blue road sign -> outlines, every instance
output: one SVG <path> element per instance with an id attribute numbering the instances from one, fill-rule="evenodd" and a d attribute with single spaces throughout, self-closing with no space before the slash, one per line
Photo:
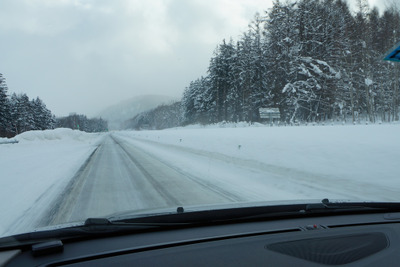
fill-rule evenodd
<path id="1" fill-rule="evenodd" d="M 384 60 L 398 62 L 400 62 L 400 43 L 390 50 L 389 49 L 389 53 L 384 57 Z"/>

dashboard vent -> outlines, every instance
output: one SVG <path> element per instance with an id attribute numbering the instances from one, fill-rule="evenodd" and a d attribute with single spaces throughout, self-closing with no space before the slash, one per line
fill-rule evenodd
<path id="1" fill-rule="evenodd" d="M 269 250 L 280 253 L 299 258 L 313 262 L 329 265 L 336 265 L 347 264 L 364 258 L 380 251 L 388 247 L 388 241 L 386 236 L 382 233 L 377 232 L 375 233 L 371 233 L 348 235 L 335 236 L 320 238 L 307 239 L 270 244 L 266 246 Z"/>

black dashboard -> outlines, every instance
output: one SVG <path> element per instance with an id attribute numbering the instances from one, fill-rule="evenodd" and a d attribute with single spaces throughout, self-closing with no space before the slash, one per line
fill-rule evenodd
<path id="1" fill-rule="evenodd" d="M 111 236 L 101 238 L 72 240 L 63 242 L 55 240 L 57 249 L 45 249 L 40 254 L 32 251 L 32 247 L 26 248 L 0 251 L 0 264 L 7 266 L 297 266 L 400 266 L 400 213 L 374 213 L 300 218 L 223 224 L 176 229 Z M 46 243 L 40 245 L 46 247 Z"/>

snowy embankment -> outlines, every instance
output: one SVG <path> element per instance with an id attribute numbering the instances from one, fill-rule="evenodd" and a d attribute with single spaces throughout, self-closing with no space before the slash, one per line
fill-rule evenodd
<path id="1" fill-rule="evenodd" d="M 0 144 L 0 212 L 1 216 L 0 225 L 0 236 L 16 231 L 20 228 L 25 228 L 21 223 L 27 220 L 19 220 L 20 217 L 28 217 L 32 220 L 26 223 L 32 223 L 35 219 L 39 219 L 42 214 L 55 198 L 60 193 L 96 147 L 103 135 L 97 134 L 90 134 L 78 131 L 74 131 L 69 129 L 55 129 L 57 130 L 35 131 L 26 132 L 13 138 L 20 142 L 16 144 Z"/>
<path id="2" fill-rule="evenodd" d="M 241 194 L 248 200 L 316 199 L 325 197 L 341 199 L 388 201 L 400 201 L 400 124 L 372 125 L 358 125 L 267 127 L 258 124 L 252 127 L 245 124 L 223 124 L 212 126 L 192 126 L 158 131 L 120 132 L 119 136 L 149 152 L 160 157 L 169 164 L 173 164 L 211 183 L 219 183 L 219 185 Z"/>

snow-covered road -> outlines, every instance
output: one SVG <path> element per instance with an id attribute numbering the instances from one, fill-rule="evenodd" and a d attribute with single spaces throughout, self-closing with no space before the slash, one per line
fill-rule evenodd
<path id="1" fill-rule="evenodd" d="M 123 211 L 169 207 L 240 202 L 321 199 L 325 198 L 351 200 L 400 201 L 400 196 L 400 125 L 394 125 L 291 127 L 240 126 L 189 127 L 158 131 L 133 131 L 90 134 L 64 129 L 30 132 L 17 136 L 18 144 L 0 145 L 0 236 L 33 230 L 37 227 L 84 220 L 89 217 L 100 217 Z"/>
<path id="2" fill-rule="evenodd" d="M 180 206 L 187 205 L 222 203 L 242 200 L 241 198 L 216 186 L 209 186 L 194 178 L 181 172 L 169 165 L 148 154 L 144 151 L 110 134 L 105 137 L 103 141 L 85 164 L 50 207 L 47 213 L 42 219 L 38 226 L 44 226 L 84 220 L 90 217 L 99 217 L 122 211 Z"/>

